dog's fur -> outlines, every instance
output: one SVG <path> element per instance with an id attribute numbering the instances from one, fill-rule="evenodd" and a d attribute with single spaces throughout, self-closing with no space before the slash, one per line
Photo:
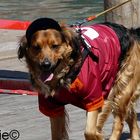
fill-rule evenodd
<path id="1" fill-rule="evenodd" d="M 121 47 L 121 51 L 120 68 L 114 85 L 111 90 L 107 100 L 100 113 L 99 114 L 99 110 L 87 113 L 87 123 L 86 127 L 85 136 L 86 140 L 93 140 L 102 139 L 101 131 L 105 121 L 109 115 L 109 114 L 113 109 L 114 118 L 115 118 L 114 122 L 113 131 L 110 140 L 119 140 L 123 127 L 124 120 L 126 121 L 130 127 L 131 139 L 135 140 L 139 140 L 139 130 L 137 122 L 137 118 L 136 113 L 133 106 L 140 94 L 140 28 L 134 29 L 128 29 L 121 25 L 116 24 L 112 23 L 102 23 L 112 28 L 116 33 L 119 39 Z M 59 85 L 69 88 L 69 86 L 75 78 L 83 62 L 83 61 L 80 49 L 80 40 L 78 35 L 74 33 L 71 29 L 62 26 L 62 31 L 58 31 L 54 29 L 41 30 L 34 33 L 32 38 L 30 48 L 27 42 L 26 36 L 23 36 L 20 42 L 20 46 L 18 51 L 18 55 L 19 59 L 25 57 L 28 69 L 31 75 L 31 80 L 33 85 L 39 92 L 43 93 L 47 96 L 55 94 L 55 88 L 58 88 Z M 54 118 L 50 118 L 52 131 L 52 140 L 63 139 L 68 138 L 65 126 L 65 113 L 64 115 Z M 42 74 L 46 72 L 48 73 L 52 72 L 53 71 L 54 75 L 53 79 L 45 84 L 44 84 L 40 78 Z M 46 71 L 45 63 L 46 59 L 50 61 L 50 68 Z"/>

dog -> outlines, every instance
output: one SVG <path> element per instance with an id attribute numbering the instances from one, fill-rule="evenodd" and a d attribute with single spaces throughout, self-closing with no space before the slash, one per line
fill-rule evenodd
<path id="1" fill-rule="evenodd" d="M 42 113 L 50 117 L 52 136 L 52 140 L 68 139 L 67 124 L 67 114 L 64 105 L 69 103 L 86 110 L 87 114 L 86 126 L 84 134 L 86 140 L 103 140 L 102 129 L 106 120 L 111 112 L 113 112 L 114 118 L 114 124 L 110 140 L 119 140 L 122 132 L 124 121 L 128 123 L 130 129 L 131 139 L 137 140 L 140 139 L 136 113 L 133 106 L 140 94 L 140 28 L 133 29 L 135 28 L 128 29 L 122 25 L 107 22 L 86 26 L 80 26 L 68 27 L 64 25 L 59 25 L 58 22 L 50 18 L 39 18 L 31 23 L 27 30 L 25 35 L 21 39 L 19 44 L 18 55 L 19 59 L 25 58 L 25 60 L 31 76 L 31 82 L 33 86 L 39 93 L 39 108 Z"/>

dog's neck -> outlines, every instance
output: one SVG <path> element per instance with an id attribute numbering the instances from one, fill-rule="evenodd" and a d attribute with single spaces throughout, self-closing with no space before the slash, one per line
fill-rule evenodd
<path id="1" fill-rule="evenodd" d="M 85 39 L 82 34 L 82 32 L 79 27 L 78 31 L 77 29 L 72 29 L 71 33 L 72 35 L 71 43 L 72 49 L 73 50 L 71 54 L 71 59 L 73 59 L 74 63 L 67 74 L 66 74 L 65 78 L 65 82 L 70 84 L 75 80 L 77 76 L 80 71 L 83 64 L 88 55 L 92 58 L 92 60 L 97 62 L 98 64 L 98 57 L 92 52 L 90 48 L 91 48 Z"/>
<path id="2" fill-rule="evenodd" d="M 65 33 L 66 40 L 67 39 L 69 39 L 70 46 L 72 47 L 72 51 L 70 56 L 70 60 L 68 64 L 66 65 L 69 66 L 69 69 L 68 74 L 67 72 L 63 80 L 61 80 L 61 84 L 65 84 L 63 85 L 69 87 L 69 86 L 75 79 L 80 71 L 81 67 L 83 63 L 83 60 L 81 50 L 81 43 L 79 34 L 74 30 L 76 29 L 71 28 L 73 29 L 69 28 L 71 29 L 67 30 L 67 34 Z M 73 62 L 73 64 L 69 64 L 72 62 Z M 71 37 L 68 37 L 69 35 Z M 68 36 L 67 35 L 68 33 Z"/>

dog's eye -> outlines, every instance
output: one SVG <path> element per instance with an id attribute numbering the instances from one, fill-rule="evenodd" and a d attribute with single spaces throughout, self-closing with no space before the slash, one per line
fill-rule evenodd
<path id="1" fill-rule="evenodd" d="M 53 50 L 54 49 L 56 49 L 60 46 L 58 45 L 52 45 Z"/>
<path id="2" fill-rule="evenodd" d="M 38 46 L 34 46 L 34 50 L 39 51 L 41 50 L 40 46 L 36 45 Z"/>

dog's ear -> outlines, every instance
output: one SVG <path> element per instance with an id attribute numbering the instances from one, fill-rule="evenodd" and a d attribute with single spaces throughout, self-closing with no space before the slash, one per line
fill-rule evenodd
<path id="1" fill-rule="evenodd" d="M 62 40 L 68 44 L 70 44 L 73 36 L 73 32 L 68 28 L 64 22 L 62 22 L 61 21 L 60 26 L 62 30 L 61 33 L 62 37 Z"/>
<path id="2" fill-rule="evenodd" d="M 65 38 L 63 39 L 68 45 L 69 46 L 70 44 L 72 51 L 71 56 L 75 61 L 79 55 L 81 55 L 80 47 L 81 45 L 80 39 L 78 34 L 74 31 L 73 30 L 73 29 L 68 27 L 64 24 L 61 24 L 61 28 L 62 30 L 61 35 L 62 33 L 62 38 Z"/>
<path id="3" fill-rule="evenodd" d="M 20 39 L 19 44 L 18 55 L 18 59 L 23 59 L 21 58 L 25 57 L 28 47 L 28 45 L 27 40 L 25 35 Z"/>

